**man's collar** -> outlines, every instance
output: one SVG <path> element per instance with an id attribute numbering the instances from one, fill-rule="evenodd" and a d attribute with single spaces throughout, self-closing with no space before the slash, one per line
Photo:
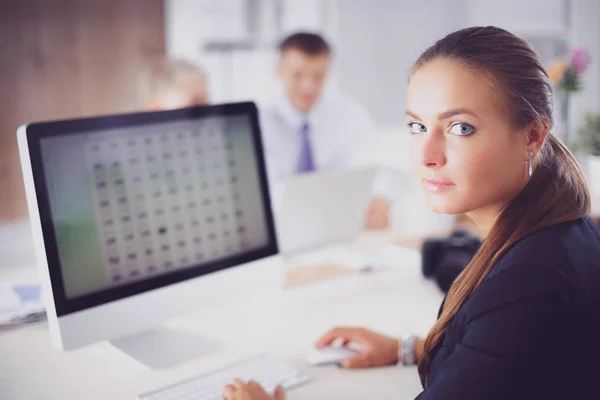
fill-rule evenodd
<path id="1" fill-rule="evenodd" d="M 277 103 L 277 109 L 279 113 L 286 123 L 293 127 L 301 126 L 302 124 L 309 116 L 298 111 L 291 103 L 289 99 L 285 93 L 282 93 L 279 97 Z"/>
<path id="2" fill-rule="evenodd" d="M 297 110 L 292 104 L 286 94 L 282 92 L 278 97 L 278 101 L 276 103 L 277 110 L 286 123 L 294 127 L 300 127 L 303 123 L 307 121 L 311 124 L 320 115 L 323 102 L 324 94 L 321 95 L 309 112 L 305 114 Z"/>

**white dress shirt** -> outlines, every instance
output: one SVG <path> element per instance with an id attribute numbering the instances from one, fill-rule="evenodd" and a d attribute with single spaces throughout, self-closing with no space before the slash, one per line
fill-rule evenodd
<path id="1" fill-rule="evenodd" d="M 273 102 L 259 107 L 262 134 L 268 173 L 271 185 L 284 181 L 297 174 L 302 143 L 301 134 L 302 125 L 306 122 L 309 126 L 311 148 L 315 171 L 324 172 L 352 169 L 370 165 L 371 152 L 378 134 L 378 129 L 365 109 L 359 105 L 338 95 L 329 93 L 322 96 L 307 115 L 302 114 L 293 107 L 287 97 L 282 94 Z"/>

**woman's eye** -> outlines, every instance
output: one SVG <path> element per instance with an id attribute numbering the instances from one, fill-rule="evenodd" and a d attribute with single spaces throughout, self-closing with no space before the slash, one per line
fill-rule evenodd
<path id="1" fill-rule="evenodd" d="M 409 123 L 408 125 L 409 129 L 410 127 L 411 133 L 423 133 L 427 131 L 427 128 L 423 125 L 419 123 Z"/>
<path id="2" fill-rule="evenodd" d="M 462 136 L 466 136 L 471 134 L 475 131 L 474 127 L 468 124 L 462 123 L 456 123 L 451 126 L 450 132 L 454 134 Z"/>

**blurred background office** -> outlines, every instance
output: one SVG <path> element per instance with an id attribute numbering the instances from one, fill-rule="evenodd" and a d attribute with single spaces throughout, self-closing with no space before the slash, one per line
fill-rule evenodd
<path id="1" fill-rule="evenodd" d="M 299 31 L 318 32 L 332 45 L 333 55 L 326 89 L 351 98 L 367 110 L 376 124 L 377 138 L 369 155 L 372 162 L 409 177 L 408 143 L 410 139 L 404 123 L 405 94 L 410 67 L 419 54 L 435 40 L 454 30 L 471 25 L 494 25 L 502 27 L 528 40 L 557 75 L 557 85 L 569 81 L 566 66 L 556 59 L 569 60 L 576 49 L 585 49 L 586 69 L 578 76 L 577 91 L 557 90 L 557 135 L 572 140 L 580 130 L 592 138 L 579 146 L 583 166 L 593 181 L 600 181 L 600 175 L 594 175 L 596 157 L 587 157 L 586 153 L 600 155 L 600 123 L 586 114 L 600 112 L 600 4 L 597 0 L 452 0 L 110 0 L 99 2 L 80 2 L 61 0 L 26 0 L 0 2 L 0 86 L 2 90 L 0 113 L 0 265 L 33 264 L 26 205 L 15 136 L 16 126 L 26 122 L 145 110 L 150 104 L 140 85 L 140 76 L 159 60 L 181 60 L 201 72 L 204 79 L 196 104 L 252 100 L 262 103 L 272 98 L 279 90 L 275 67 L 279 55 L 278 42 L 287 35 Z M 419 188 L 408 178 L 397 183 L 401 189 L 395 201 L 391 224 L 399 237 L 416 235 L 449 222 L 447 218 L 431 215 L 421 200 Z"/>

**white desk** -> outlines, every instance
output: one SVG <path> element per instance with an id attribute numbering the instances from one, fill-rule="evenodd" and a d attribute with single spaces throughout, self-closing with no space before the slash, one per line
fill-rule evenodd
<path id="1" fill-rule="evenodd" d="M 264 352 L 284 358 L 308 373 L 313 378 L 312 382 L 289 393 L 288 399 L 340 398 L 347 399 L 412 399 L 422 390 L 416 368 L 389 367 L 370 370 L 342 370 L 335 367 L 310 367 L 304 362 L 307 352 L 319 335 L 335 325 L 365 326 L 390 335 L 406 332 L 425 333 L 435 320 L 442 296 L 433 282 L 425 281 L 421 275 L 417 253 L 400 258 L 396 267 L 367 274 L 354 274 L 289 289 L 279 289 L 266 293 L 256 289 L 256 295 L 237 297 L 233 294 L 230 301 L 211 307 L 202 307 L 197 313 L 171 321 L 169 326 L 218 339 L 223 347 L 216 352 L 170 370 L 151 371 L 132 360 L 107 343 L 100 343 L 68 353 L 61 353 L 51 348 L 47 326 L 42 324 L 0 334 L 0 398 L 5 400 L 122 399 L 133 399 L 139 394 L 177 382 Z M 265 264 L 264 272 L 276 273 L 281 267 L 277 259 Z"/>

